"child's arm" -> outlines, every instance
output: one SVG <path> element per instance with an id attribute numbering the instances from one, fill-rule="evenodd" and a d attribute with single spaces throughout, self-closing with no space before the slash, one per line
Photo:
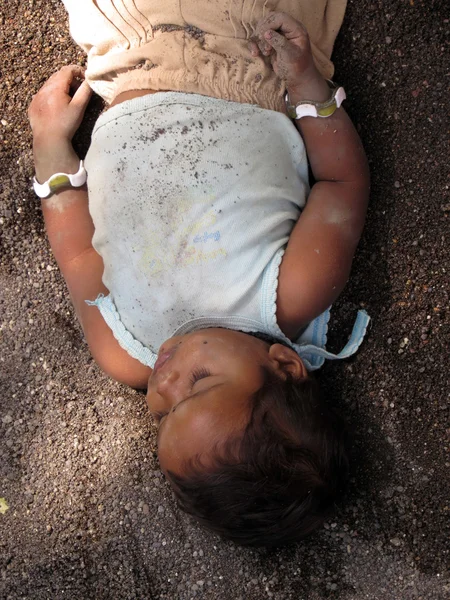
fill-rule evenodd
<path id="1" fill-rule="evenodd" d="M 132 358 L 121 348 L 98 310 L 85 304 L 85 299 L 95 299 L 99 293 L 109 293 L 102 282 L 103 262 L 92 246 L 94 228 L 89 211 L 87 188 L 83 187 L 62 189 L 48 198 L 42 200 L 42 208 L 47 232 L 54 256 L 66 281 L 75 310 L 94 358 L 101 368 L 113 378 L 133 387 L 146 387 L 151 370 Z M 70 93 L 76 78 L 82 78 L 82 70 L 78 67 L 70 66 L 62 69 L 51 78 L 33 99 L 29 109 L 29 117 L 33 132 L 33 147 L 37 181 L 43 182 L 56 172 L 75 173 L 79 166 L 79 159 L 72 147 L 71 140 L 82 119 L 91 94 L 87 83 L 83 82 L 71 98 Z"/>
<path id="2" fill-rule="evenodd" d="M 311 191 L 305 208 L 291 234 L 280 269 L 277 299 L 277 319 L 282 330 L 291 337 L 295 336 L 299 329 L 321 313 L 338 297 L 348 278 L 354 253 L 363 229 L 369 194 L 369 172 L 366 157 L 358 135 L 343 108 L 339 108 L 331 117 L 323 118 L 303 117 L 295 122 L 304 140 L 309 160 L 316 182 Z M 322 102 L 330 98 L 330 88 L 314 66 L 307 34 L 303 26 L 284 13 L 273 13 L 260 23 L 258 45 L 263 54 L 271 56 L 274 69 L 286 81 L 291 105 L 303 100 Z"/>

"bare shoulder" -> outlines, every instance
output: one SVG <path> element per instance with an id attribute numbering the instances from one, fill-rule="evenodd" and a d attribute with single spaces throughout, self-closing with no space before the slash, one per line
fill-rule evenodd
<path id="1" fill-rule="evenodd" d="M 108 295 L 109 291 L 102 282 L 103 262 L 101 258 L 93 248 L 89 248 L 69 261 L 59 263 L 70 292 L 72 302 L 90 349 L 92 356 L 104 372 L 114 379 L 131 387 L 143 389 L 147 387 L 147 382 L 152 370 L 129 355 L 119 344 L 97 307 L 87 304 L 85 300 L 93 300 L 100 294 Z"/>
<path id="2" fill-rule="evenodd" d="M 365 204 L 364 192 L 352 184 L 324 182 L 314 184 L 307 204 L 293 230 L 287 245 L 280 267 L 277 294 L 277 317 L 279 326 L 286 335 L 291 338 L 302 328 L 327 309 L 340 294 L 348 279 L 353 257 L 362 229 L 365 211 L 354 210 L 353 206 L 358 203 L 358 196 L 362 197 L 362 204 Z"/>
<path id="3" fill-rule="evenodd" d="M 90 350 L 95 361 L 104 372 L 112 378 L 119 382 L 136 389 L 146 389 L 148 380 L 152 372 L 151 368 L 144 365 L 139 361 L 130 356 L 127 351 L 123 349 L 115 338 L 112 332 L 97 307 L 86 305 L 84 311 L 92 313 L 85 320 L 84 332 L 89 345 Z"/>
<path id="4" fill-rule="evenodd" d="M 277 323 L 283 333 L 292 341 L 296 340 L 299 336 L 301 332 L 310 322 L 328 307 L 318 295 L 321 292 L 317 288 L 313 276 L 308 273 L 308 269 L 299 267 L 290 261 L 285 261 L 284 267 L 280 267 L 278 283 L 276 313 Z"/>

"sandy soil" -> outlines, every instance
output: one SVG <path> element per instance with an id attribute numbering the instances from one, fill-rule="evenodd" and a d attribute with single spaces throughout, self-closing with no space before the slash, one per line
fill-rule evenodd
<path id="1" fill-rule="evenodd" d="M 83 62 L 83 57 L 70 41 L 62 5 L 56 0 L 9 0 L 1 6 L 0 120 L 1 174 L 0 342 L 1 416 L 0 497 L 6 500 L 9 510 L 0 502 L 0 597 L 11 599 L 174 599 L 317 600 L 327 598 L 347 600 L 443 599 L 450 589 L 446 576 L 448 525 L 448 447 L 446 443 L 448 375 L 448 298 L 449 192 L 446 178 L 448 111 L 448 15 L 444 0 L 352 0 L 336 48 L 337 80 L 345 84 L 350 98 L 346 105 L 361 134 L 371 162 L 373 185 L 370 213 L 349 286 L 336 307 L 331 339 L 335 349 L 344 342 L 357 307 L 364 306 L 374 319 L 366 341 L 354 360 L 323 368 L 322 380 L 354 431 L 353 476 L 347 499 L 323 529 L 302 545 L 274 552 L 244 550 L 201 530 L 178 511 L 155 460 L 155 431 L 142 396 L 108 380 L 92 362 L 67 298 L 66 290 L 46 241 L 39 205 L 29 187 L 33 171 L 26 111 L 31 96 L 54 70 L 69 62 Z M 98 102 L 77 143 L 86 147 Z"/>

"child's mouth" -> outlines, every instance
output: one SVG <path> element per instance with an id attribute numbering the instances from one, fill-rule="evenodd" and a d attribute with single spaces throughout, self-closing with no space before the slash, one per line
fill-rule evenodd
<path id="1" fill-rule="evenodd" d="M 156 362 L 155 363 L 153 370 L 154 373 L 158 371 L 166 362 L 168 360 L 172 357 L 175 352 L 176 348 L 172 348 L 171 350 L 163 353 L 164 354 L 159 355 Z"/>

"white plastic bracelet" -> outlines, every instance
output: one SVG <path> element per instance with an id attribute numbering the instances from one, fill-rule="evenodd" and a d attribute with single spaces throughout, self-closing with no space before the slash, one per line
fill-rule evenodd
<path id="1" fill-rule="evenodd" d="M 288 92 L 286 95 L 286 100 L 288 115 L 294 119 L 299 119 L 306 116 L 326 118 L 332 115 L 341 105 L 346 98 L 346 94 L 344 88 L 340 86 L 336 86 L 333 82 L 328 81 L 332 92 L 330 99 L 327 101 L 322 103 L 311 101 L 302 101 L 295 105 L 290 104 Z"/>
<path id="2" fill-rule="evenodd" d="M 33 187 L 35 192 L 39 198 L 46 198 L 61 188 L 66 187 L 71 187 L 78 188 L 85 184 L 87 180 L 87 174 L 82 160 L 81 159 L 79 169 L 76 174 L 57 173 L 53 175 L 44 183 L 40 184 L 34 176 L 33 181 Z"/>

